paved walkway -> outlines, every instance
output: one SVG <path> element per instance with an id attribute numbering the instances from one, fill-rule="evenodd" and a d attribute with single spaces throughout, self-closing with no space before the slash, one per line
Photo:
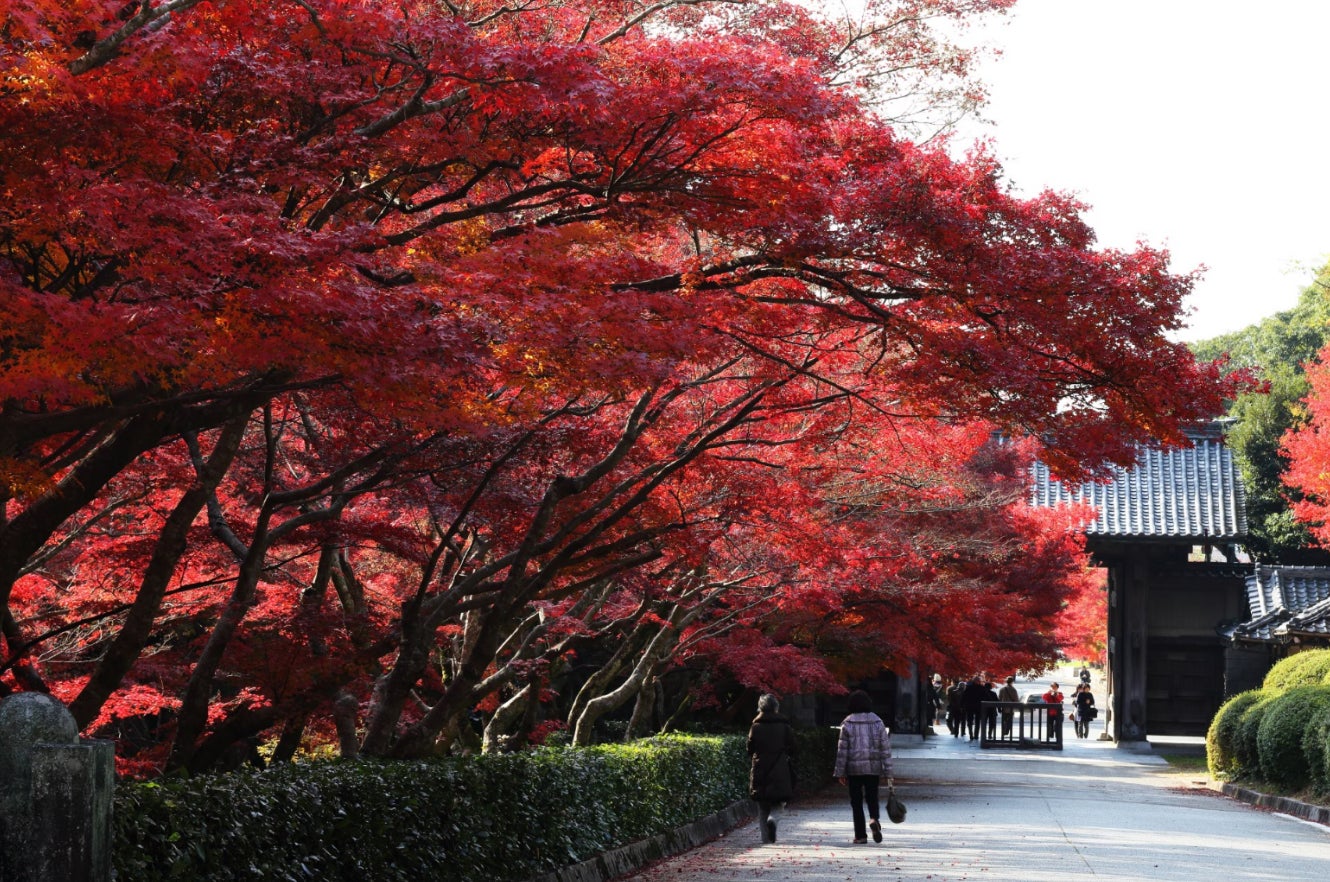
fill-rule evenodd
<path id="1" fill-rule="evenodd" d="M 904 825 L 884 824 L 884 843 L 853 846 L 849 807 L 837 785 L 821 796 L 791 805 L 780 822 L 777 843 L 763 846 L 753 821 L 709 844 L 631 877 L 636 882 L 842 882 L 846 880 L 1035 882 L 1081 876 L 1104 880 L 1223 880 L 1330 880 L 1330 828 L 1244 805 L 1174 772 L 1160 756 L 1130 752 L 1106 741 L 1068 739 L 1062 752 L 987 750 L 944 733 L 919 744 L 896 744 L 896 787 L 910 810 Z"/>

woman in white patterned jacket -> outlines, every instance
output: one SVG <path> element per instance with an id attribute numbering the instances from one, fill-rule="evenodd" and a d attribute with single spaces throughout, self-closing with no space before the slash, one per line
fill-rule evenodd
<path id="1" fill-rule="evenodd" d="M 866 692 L 857 689 L 849 695 L 849 714 L 841 724 L 834 775 L 844 785 L 848 785 L 854 828 L 854 844 L 865 844 L 870 829 L 875 842 L 883 841 L 879 816 L 879 783 L 882 776 L 890 779 L 892 766 L 889 730 L 881 718 L 871 710 L 871 700 Z M 865 824 L 865 802 L 869 823 Z"/>

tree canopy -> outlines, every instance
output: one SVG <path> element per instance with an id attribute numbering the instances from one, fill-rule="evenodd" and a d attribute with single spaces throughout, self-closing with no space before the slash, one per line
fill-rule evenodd
<path id="1" fill-rule="evenodd" d="M 1198 357 L 1209 361 L 1227 356 L 1235 366 L 1251 370 L 1262 380 L 1262 387 L 1238 395 L 1227 410 L 1233 422 L 1226 435 L 1243 475 L 1251 534 L 1249 545 L 1256 556 L 1267 561 L 1294 563 L 1306 558 L 1312 535 L 1294 517 L 1288 498 L 1297 492 L 1284 482 L 1289 462 L 1280 445 L 1287 431 L 1299 425 L 1305 415 L 1303 400 L 1310 390 L 1304 367 L 1315 359 L 1330 334 L 1330 303 L 1325 296 L 1329 270 L 1323 268 L 1302 294 L 1296 306 L 1242 330 L 1193 344 Z"/>
<path id="2" fill-rule="evenodd" d="M 478 706 L 498 734 L 531 730 L 554 705 L 573 729 L 631 698 L 644 709 L 669 665 L 705 665 L 760 688 L 830 685 L 847 668 L 929 658 L 1014 664 L 1056 651 L 1051 621 L 1085 579 L 1069 513 L 1033 513 L 1024 502 L 1022 463 L 1037 453 L 1068 478 L 1131 459 L 1134 442 L 1182 443 L 1186 424 L 1215 415 L 1240 383 L 1171 340 L 1192 277 L 1171 273 L 1165 251 L 1099 249 L 1076 201 L 1056 192 L 1017 198 L 982 149 L 959 161 L 894 129 L 892 98 L 936 82 L 935 109 L 971 102 L 966 62 L 932 25 L 1006 9 L 1012 0 L 888 0 L 848 23 L 785 2 L 489 2 L 330 0 L 16 1 L 0 30 L 0 667 L 0 689 L 48 689 L 67 701 L 84 730 L 119 737 L 126 767 L 210 769 L 250 738 L 274 736 L 281 757 L 315 731 L 349 754 L 414 755 L 455 742 Z M 581 659 L 598 659 L 577 696 L 555 694 Z M 995 432 L 1040 442 L 995 447 Z"/>

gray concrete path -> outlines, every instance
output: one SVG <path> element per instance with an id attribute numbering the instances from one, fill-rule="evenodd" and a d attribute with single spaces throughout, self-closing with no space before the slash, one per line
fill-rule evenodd
<path id="1" fill-rule="evenodd" d="M 1130 752 L 1107 741 L 1068 739 L 1062 752 L 980 750 L 976 743 L 953 738 L 945 733 L 916 744 L 896 744 L 896 788 L 910 810 L 904 825 L 883 822 L 885 842 L 853 846 L 849 807 L 842 788 L 834 786 L 822 796 L 790 805 L 780 823 L 777 843 L 763 846 L 752 822 L 707 845 L 630 877 L 637 882 L 841 882 L 845 880 L 898 880 L 1024 882 L 1085 877 L 1101 880 L 1330 880 L 1330 828 L 1243 805 L 1173 771 L 1160 756 Z"/>

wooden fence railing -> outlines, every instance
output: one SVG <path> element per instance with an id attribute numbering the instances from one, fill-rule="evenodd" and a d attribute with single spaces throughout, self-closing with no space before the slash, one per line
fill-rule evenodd
<path id="1" fill-rule="evenodd" d="M 1066 718 L 1064 706 L 1041 703 L 1011 702 L 983 702 L 980 748 L 1010 748 L 1063 750 L 1063 724 Z"/>

